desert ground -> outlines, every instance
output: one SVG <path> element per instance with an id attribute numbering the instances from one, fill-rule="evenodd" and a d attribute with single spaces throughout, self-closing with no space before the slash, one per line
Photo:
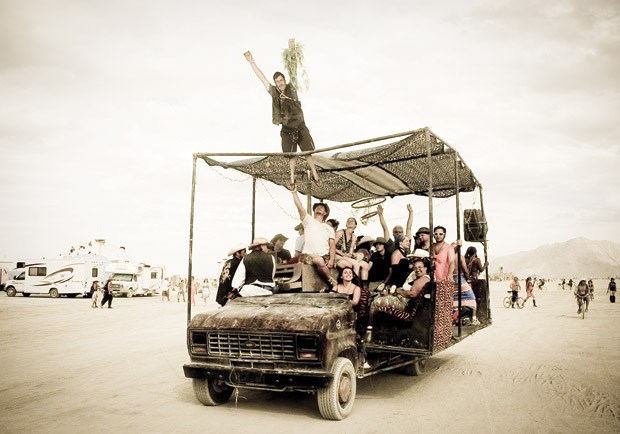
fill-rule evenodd
<path id="1" fill-rule="evenodd" d="M 282 433 L 301 432 L 324 433 L 429 433 L 464 432 L 487 433 L 527 432 L 560 433 L 577 432 L 620 433 L 620 303 L 611 304 L 605 295 L 607 280 L 596 280 L 595 298 L 584 320 L 579 317 L 572 293 L 559 289 L 553 281 L 544 292 L 535 291 L 538 307 L 534 308 L 529 300 L 524 309 L 505 309 L 502 305 L 508 282 L 491 282 L 492 325 L 429 359 L 426 374 L 413 378 L 398 372 L 383 373 L 359 380 L 354 411 L 345 421 L 328 421 L 321 418 L 313 395 L 302 393 L 278 393 L 242 390 L 225 405 L 205 408 L 194 397 L 191 381 L 183 376 L 182 365 L 188 361 L 185 337 L 187 306 L 175 300 L 163 303 L 159 297 L 114 299 L 114 309 L 90 309 L 90 300 L 40 297 L 9 297 L 0 292 L 0 324 L 2 332 L 0 355 L 0 433 L 122 432 L 127 433 Z M 193 313 L 218 308 L 213 301 L 199 302 Z"/>

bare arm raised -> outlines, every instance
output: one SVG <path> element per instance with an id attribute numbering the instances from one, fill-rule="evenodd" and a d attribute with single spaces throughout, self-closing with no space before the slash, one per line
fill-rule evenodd
<path id="1" fill-rule="evenodd" d="M 406 226 L 406 235 L 411 241 L 412 237 L 412 233 L 413 215 L 413 209 L 411 204 L 407 204 L 408 216 L 408 218 Z"/>
<path id="2" fill-rule="evenodd" d="M 385 240 L 388 240 L 390 237 L 389 230 L 383 215 L 383 207 L 380 205 L 377 206 L 377 210 L 379 217 L 380 223 L 382 227 L 384 235 Z"/>
<path id="3" fill-rule="evenodd" d="M 302 220 L 303 221 L 307 214 L 307 213 L 299 197 L 298 193 L 296 189 L 292 190 L 293 199 L 299 214 L 300 220 Z"/>
<path id="4" fill-rule="evenodd" d="M 269 92 L 270 87 L 271 85 L 263 73 L 256 64 L 250 51 L 245 51 L 244 55 L 246 59 L 259 79 L 263 84 L 268 92 Z"/>

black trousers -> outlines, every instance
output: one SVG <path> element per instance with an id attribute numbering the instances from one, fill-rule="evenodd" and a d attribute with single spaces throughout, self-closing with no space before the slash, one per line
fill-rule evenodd
<path id="1" fill-rule="evenodd" d="M 108 307 L 111 307 L 112 301 L 114 297 L 112 293 L 110 292 L 105 292 L 101 303 L 101 307 L 103 307 L 104 306 L 107 301 L 108 303 Z"/>

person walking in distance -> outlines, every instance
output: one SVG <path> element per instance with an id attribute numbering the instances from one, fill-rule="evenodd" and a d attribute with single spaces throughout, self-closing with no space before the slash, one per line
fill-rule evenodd
<path id="1" fill-rule="evenodd" d="M 108 308 L 111 309 L 112 307 L 112 301 L 114 297 L 113 292 L 111 286 L 111 280 L 107 280 L 104 286 L 104 293 L 103 298 L 101 302 L 101 307 L 102 309 L 107 301 L 108 304 Z"/>
<path id="2" fill-rule="evenodd" d="M 93 281 L 91 288 L 92 298 L 91 308 L 96 308 L 98 307 L 98 303 L 102 296 L 102 293 L 101 288 L 98 281 Z"/>
<path id="3" fill-rule="evenodd" d="M 524 305 L 530 297 L 531 298 L 532 298 L 534 307 L 537 307 L 535 297 L 533 294 L 534 284 L 531 277 L 528 276 L 526 279 L 526 297 L 524 301 Z"/>
<path id="4" fill-rule="evenodd" d="M 179 290 L 177 294 L 177 302 L 179 303 L 181 300 L 182 298 L 183 302 L 186 302 L 185 294 L 186 290 L 186 284 L 185 279 L 181 279 L 179 283 Z"/>
<path id="5" fill-rule="evenodd" d="M 616 283 L 614 278 L 611 278 L 609 283 L 608 288 L 607 294 L 609 295 L 611 303 L 615 303 L 616 295 Z"/>

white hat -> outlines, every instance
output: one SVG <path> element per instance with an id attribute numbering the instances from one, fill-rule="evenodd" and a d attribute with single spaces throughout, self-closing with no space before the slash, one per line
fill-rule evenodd
<path id="1" fill-rule="evenodd" d="M 372 237 L 365 235 L 358 241 L 357 240 L 357 245 L 360 245 L 369 242 L 373 242 L 375 241 Z"/>
<path id="2" fill-rule="evenodd" d="M 427 258 L 430 256 L 428 251 L 421 249 L 415 249 L 415 251 L 410 255 L 408 256 L 412 257 L 423 258 Z"/>
<path id="3" fill-rule="evenodd" d="M 246 245 L 241 243 L 237 243 L 229 250 L 227 255 L 230 256 L 239 251 L 244 250 L 246 249 Z"/>
<path id="4" fill-rule="evenodd" d="M 271 243 L 266 238 L 260 237 L 256 237 L 252 243 L 248 248 L 251 249 L 261 245 L 268 245 Z"/>

